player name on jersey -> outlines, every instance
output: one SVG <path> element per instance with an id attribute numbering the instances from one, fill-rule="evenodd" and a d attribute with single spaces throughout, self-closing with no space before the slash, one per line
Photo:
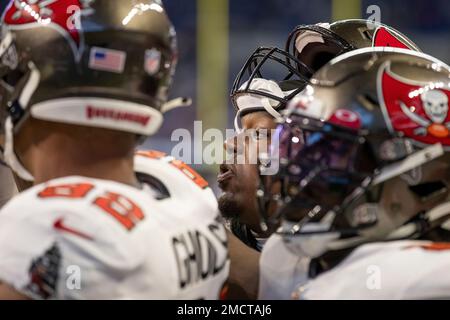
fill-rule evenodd
<path id="1" fill-rule="evenodd" d="M 225 268 L 227 261 L 227 255 L 223 253 L 227 248 L 226 232 L 223 226 L 219 221 L 208 225 L 209 230 L 208 234 L 199 230 L 191 230 L 173 237 L 172 241 L 173 247 L 177 262 L 179 278 L 179 283 L 180 289 L 215 275 Z M 210 240 L 211 237 L 215 238 L 220 245 L 216 244 Z"/>

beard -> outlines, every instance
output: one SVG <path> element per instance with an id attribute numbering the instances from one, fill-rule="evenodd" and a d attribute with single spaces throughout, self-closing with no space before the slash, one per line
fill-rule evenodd
<path id="1" fill-rule="evenodd" d="M 226 192 L 219 197 L 218 202 L 219 210 L 222 216 L 226 219 L 235 219 L 240 217 L 242 212 L 242 207 L 241 207 L 236 199 L 233 194 Z"/>

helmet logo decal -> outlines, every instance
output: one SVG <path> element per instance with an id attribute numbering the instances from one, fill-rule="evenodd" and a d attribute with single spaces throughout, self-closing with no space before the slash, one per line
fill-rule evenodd
<path id="1" fill-rule="evenodd" d="M 374 47 L 390 47 L 406 49 L 411 49 L 397 37 L 390 32 L 389 30 L 384 27 L 378 27 L 375 31 L 373 36 L 372 45 Z"/>
<path id="2" fill-rule="evenodd" d="M 354 130 L 359 130 L 362 126 L 362 122 L 360 116 L 355 112 L 350 110 L 344 109 L 337 109 L 333 114 L 328 121 L 328 122 Z"/>
<path id="3" fill-rule="evenodd" d="M 42 27 L 49 27 L 58 31 L 68 42 L 74 54 L 75 60 L 79 62 L 84 46 L 83 31 L 81 23 L 81 16 L 85 14 L 90 10 L 89 5 L 92 1 L 80 0 L 15 0 L 10 3 L 8 8 L 6 9 L 2 18 L 2 22 L 11 30 L 21 30 Z"/>
<path id="4" fill-rule="evenodd" d="M 378 77 L 378 92 L 381 103 L 382 110 L 389 128 L 393 131 L 399 132 L 419 143 L 424 144 L 428 144 L 441 143 L 443 146 L 450 147 L 450 121 L 449 110 L 450 90 L 441 82 L 432 82 L 421 84 L 410 80 L 404 79 L 390 71 L 389 64 L 386 64 L 380 69 Z"/>
<path id="5" fill-rule="evenodd" d="M 33 0 L 14 0 L 15 11 L 11 18 L 14 20 L 20 20 L 25 21 L 30 19 L 35 21 L 36 20 L 44 24 L 49 23 L 53 14 L 53 10 L 48 6 L 57 1 L 58 0 L 49 0 L 45 1 Z"/>
<path id="6" fill-rule="evenodd" d="M 147 73 L 151 76 L 156 74 L 159 70 L 161 65 L 161 53 L 159 50 L 152 48 L 154 49 L 149 49 L 145 51 L 145 59 L 144 68 Z"/>

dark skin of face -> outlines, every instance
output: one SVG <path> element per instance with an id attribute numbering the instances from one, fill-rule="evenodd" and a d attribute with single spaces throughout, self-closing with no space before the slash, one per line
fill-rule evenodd
<path id="1" fill-rule="evenodd" d="M 270 234 L 262 231 L 260 227 L 260 218 L 256 195 L 257 188 L 259 184 L 259 176 L 257 164 L 248 163 L 251 158 L 250 154 L 252 149 L 248 140 L 244 140 L 239 143 L 237 139 L 232 138 L 225 141 L 224 148 L 236 154 L 243 154 L 246 160 L 244 164 L 236 164 L 222 165 L 218 180 L 220 187 L 224 192 L 219 199 L 219 206 L 223 215 L 227 217 L 239 217 L 240 222 L 247 225 L 260 236 L 267 236 Z M 244 130 L 254 129 L 259 130 L 264 129 L 271 130 L 276 128 L 275 118 L 263 111 L 248 114 L 242 117 L 241 122 Z M 268 137 L 268 143 L 270 143 L 270 137 Z"/>

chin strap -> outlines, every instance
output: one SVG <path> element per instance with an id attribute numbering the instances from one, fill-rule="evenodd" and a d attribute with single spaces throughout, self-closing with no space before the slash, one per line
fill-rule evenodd
<path id="1" fill-rule="evenodd" d="M 31 174 L 21 163 L 15 153 L 14 148 L 14 124 L 10 115 L 5 122 L 5 135 L 4 156 L 4 160 L 7 164 L 18 176 L 24 180 L 29 181 L 34 181 L 34 178 Z M 39 84 L 41 76 L 39 71 L 36 67 L 33 62 L 29 62 L 28 65 L 30 71 L 30 75 L 17 101 L 18 105 L 23 109 L 27 108 L 32 96 L 37 88 Z"/>
<path id="2" fill-rule="evenodd" d="M 276 120 L 280 121 L 284 120 L 283 119 L 280 113 L 274 109 L 274 108 L 271 104 L 269 99 L 267 98 L 263 98 L 261 101 L 262 105 L 264 108 L 266 112 L 267 112 L 275 118 Z"/>
<path id="3" fill-rule="evenodd" d="M 12 122 L 11 117 L 8 117 L 5 123 L 5 142 L 4 159 L 8 166 L 22 179 L 28 181 L 34 181 L 34 177 L 31 174 L 22 164 L 19 160 L 14 151 L 13 130 L 13 126 Z"/>
<path id="4" fill-rule="evenodd" d="M 410 155 L 403 160 L 397 163 L 392 164 L 387 166 L 375 177 L 373 181 L 373 185 L 376 185 L 386 181 L 392 178 L 400 175 L 419 167 L 424 164 L 441 156 L 444 154 L 444 150 L 440 142 L 435 144 L 427 147 Z"/>
<path id="5" fill-rule="evenodd" d="M 450 202 L 445 202 L 424 213 L 422 217 L 417 221 L 413 221 L 404 225 L 391 233 L 387 238 L 388 240 L 392 240 L 417 236 L 420 236 L 423 231 L 423 226 L 419 221 L 424 221 L 428 226 L 429 224 L 431 229 L 435 227 L 435 223 L 445 218 L 445 222 L 439 224 L 438 226 L 448 230 L 450 229 Z"/>
<path id="6" fill-rule="evenodd" d="M 244 111 L 247 112 L 265 111 L 273 117 L 274 117 L 276 121 L 282 122 L 283 118 L 281 114 L 272 106 L 269 99 L 267 98 L 262 98 L 260 102 L 261 102 L 261 106 L 255 107 L 250 107 L 243 109 L 238 110 L 236 113 L 234 120 L 234 128 L 236 132 L 236 133 L 240 133 L 243 131 L 241 121 L 241 116 Z"/>
<path id="7" fill-rule="evenodd" d="M 171 100 L 162 105 L 161 109 L 161 113 L 166 113 L 174 109 L 182 107 L 188 107 L 192 105 L 192 99 L 187 97 L 180 97 Z"/>
<path id="8" fill-rule="evenodd" d="M 240 121 L 242 110 L 238 110 L 235 116 L 234 121 L 234 127 L 237 134 L 241 133 L 243 130 L 242 131 L 242 126 L 240 122 Z"/>
<path id="9" fill-rule="evenodd" d="M 391 241 L 407 239 L 414 239 L 420 237 L 424 232 L 439 226 L 444 229 L 450 230 L 450 201 L 441 204 L 426 212 L 420 219 L 412 221 L 394 230 L 383 239 L 376 239 L 376 241 Z M 370 242 L 366 237 L 360 236 L 356 236 L 350 238 L 337 240 L 328 243 L 327 248 L 329 250 L 339 250 L 353 247 L 361 244 Z M 437 225 L 435 223 L 445 218 L 444 222 Z M 424 227 L 424 225 L 428 225 L 429 229 Z"/>

